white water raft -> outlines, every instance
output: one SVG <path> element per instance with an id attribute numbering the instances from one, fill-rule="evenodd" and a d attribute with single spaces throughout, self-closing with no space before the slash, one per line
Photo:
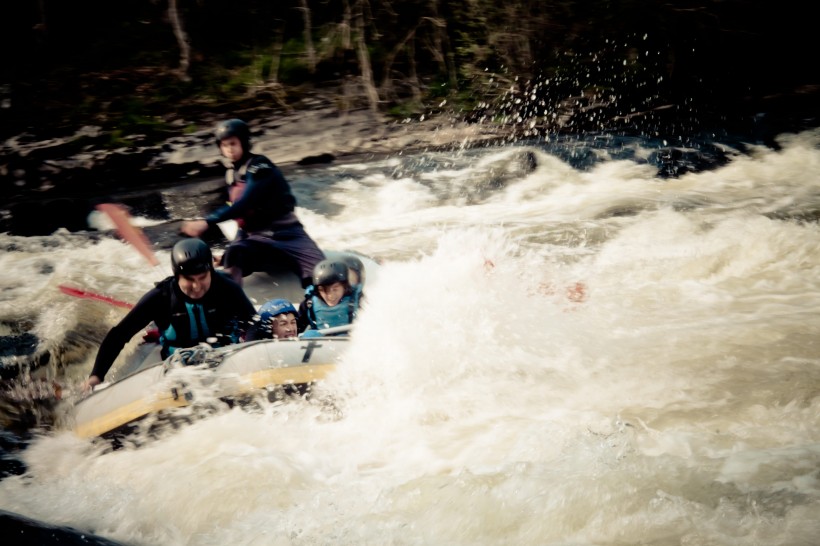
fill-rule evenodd
<path id="1" fill-rule="evenodd" d="M 349 337 L 336 336 L 289 340 L 260 340 L 217 348 L 205 345 L 181 350 L 163 362 L 160 356 L 160 346 L 155 343 L 142 343 L 119 371 L 121 378 L 111 383 L 104 383 L 75 405 L 73 429 L 78 436 L 88 438 L 114 432 L 151 414 L 190 405 L 201 394 L 214 399 L 235 397 L 281 386 L 309 384 L 322 379 L 336 367 L 349 344 Z M 257 306 L 272 298 L 286 298 L 297 304 L 304 290 L 296 276 L 290 273 L 255 274 L 245 279 L 245 291 Z M 373 260 L 351 252 L 364 263 L 368 284 L 375 278 L 378 265 Z M 327 335 L 348 332 L 350 326 L 322 331 Z M 341 256 L 342 252 L 326 252 L 329 258 Z M 205 390 L 196 388 L 205 384 L 209 387 Z"/>
<path id="2" fill-rule="evenodd" d="M 198 379 L 198 387 L 209 383 L 208 396 L 213 398 L 234 397 L 278 386 L 309 384 L 322 379 L 334 369 L 349 344 L 349 337 L 328 337 L 302 340 L 261 340 L 215 349 L 203 347 L 181 351 L 195 357 L 198 350 L 206 362 L 189 369 L 200 373 L 192 377 L 173 356 L 165 362 L 156 360 L 115 382 L 95 391 L 76 405 L 74 430 L 77 435 L 85 438 L 99 436 L 119 429 L 153 413 L 189 405 L 196 399 L 198 390 L 190 379 Z M 212 381 L 201 381 L 206 373 Z"/>

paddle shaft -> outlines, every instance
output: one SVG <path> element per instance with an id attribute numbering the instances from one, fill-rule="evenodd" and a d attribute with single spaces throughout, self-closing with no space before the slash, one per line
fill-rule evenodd
<path id="1" fill-rule="evenodd" d="M 133 304 L 107 296 L 65 285 L 59 285 L 59 289 L 64 293 L 71 296 L 103 302 L 108 304 L 128 309 L 134 308 Z"/>

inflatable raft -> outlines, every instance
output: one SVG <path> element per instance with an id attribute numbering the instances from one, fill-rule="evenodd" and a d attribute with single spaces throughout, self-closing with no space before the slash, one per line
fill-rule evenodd
<path id="1" fill-rule="evenodd" d="M 116 432 L 149 415 L 190 405 L 204 395 L 214 400 L 237 397 L 283 386 L 309 384 L 322 379 L 336 367 L 350 342 L 346 334 L 353 328 L 346 326 L 322 331 L 328 337 L 288 340 L 260 340 L 217 348 L 202 344 L 196 347 L 180 350 L 163 362 L 160 357 L 160 346 L 155 343 L 144 343 L 116 370 L 119 377 L 115 382 L 99 384 L 92 393 L 75 404 L 73 414 L 73 430 L 79 437 L 88 438 Z M 272 298 L 288 298 L 297 305 L 305 291 L 294 274 L 287 272 L 253 274 L 245 279 L 244 290 L 257 306 Z M 352 253 L 364 263 L 368 285 L 376 278 L 378 266 L 373 260 L 355 253 L 325 252 L 329 259 Z"/>

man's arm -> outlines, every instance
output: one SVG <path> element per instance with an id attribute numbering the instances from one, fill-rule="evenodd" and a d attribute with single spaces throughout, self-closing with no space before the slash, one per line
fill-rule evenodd
<path id="1" fill-rule="evenodd" d="M 244 340 L 245 342 L 265 339 L 272 339 L 272 336 L 269 322 L 258 321 L 253 323 L 246 331 Z"/>
<path id="2" fill-rule="evenodd" d="M 150 323 L 155 317 L 163 298 L 160 289 L 156 287 L 143 296 L 130 312 L 115 326 L 109 331 L 100 346 L 95 361 L 88 383 L 93 386 L 101 382 L 126 343 L 136 334 Z"/>
<path id="3" fill-rule="evenodd" d="M 212 325 L 218 337 L 229 338 L 225 342 L 236 343 L 242 338 L 253 324 L 253 319 L 256 314 L 256 309 L 240 285 L 231 279 L 229 275 L 222 271 L 215 271 L 212 275 L 211 293 L 213 298 L 211 305 L 218 309 L 219 322 Z"/>

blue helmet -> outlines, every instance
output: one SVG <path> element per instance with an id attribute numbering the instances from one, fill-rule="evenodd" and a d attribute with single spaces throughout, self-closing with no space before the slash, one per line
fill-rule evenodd
<path id="1" fill-rule="evenodd" d="M 298 317 L 298 312 L 289 300 L 282 299 L 273 299 L 263 304 L 258 313 L 263 322 L 268 321 L 281 314 L 291 313 Z"/>

